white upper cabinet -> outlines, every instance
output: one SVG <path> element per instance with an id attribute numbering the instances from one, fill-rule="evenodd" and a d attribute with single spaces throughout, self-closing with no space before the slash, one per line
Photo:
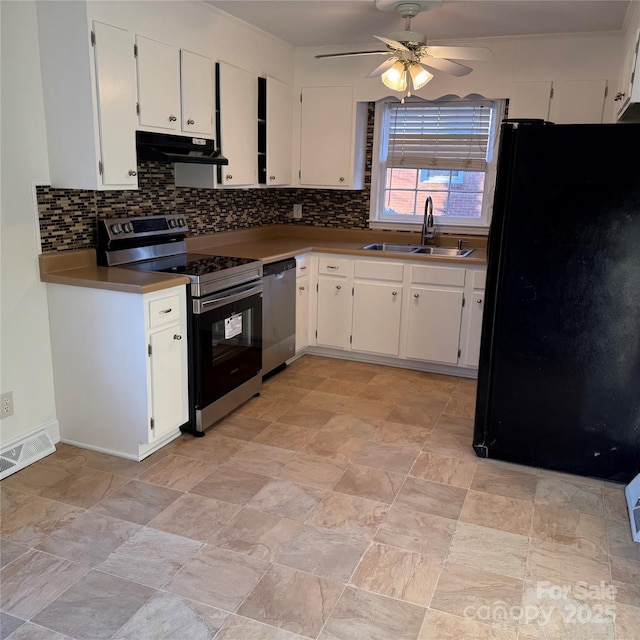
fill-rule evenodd
<path id="1" fill-rule="evenodd" d="M 228 158 L 230 164 L 222 167 L 222 186 L 245 186 L 257 184 L 258 145 L 257 106 L 257 76 L 240 68 L 221 62 L 219 68 L 220 133 L 218 143 L 224 156 Z"/>
<path id="2" fill-rule="evenodd" d="M 211 137 L 213 132 L 213 85 L 212 64 L 209 58 L 142 36 L 136 35 L 137 82 L 138 94 L 138 116 L 140 127 L 145 129 L 158 130 L 184 135 L 196 134 Z"/>
<path id="3" fill-rule="evenodd" d="M 366 122 L 366 104 L 362 102 L 357 110 L 354 103 L 352 87 L 303 87 L 301 97 L 300 184 L 304 186 L 321 186 L 338 188 L 357 189 L 362 188 L 364 159 L 364 138 Z"/>
<path id="4" fill-rule="evenodd" d="M 513 84 L 509 105 L 509 118 L 514 119 L 538 118 L 561 124 L 601 123 L 603 119 L 604 104 L 607 88 L 607 80 L 579 81 L 545 81 L 517 82 Z"/>
<path id="5" fill-rule="evenodd" d="M 549 116 L 549 109 L 552 91 L 552 81 L 532 81 L 530 82 L 515 82 L 512 86 L 511 95 L 509 101 L 509 112 L 508 117 L 511 119 L 539 119 L 548 120 Z"/>
<path id="6" fill-rule="evenodd" d="M 637 32 L 634 46 L 628 51 L 622 71 L 620 81 L 619 91 L 615 98 L 618 105 L 616 114 L 618 120 L 640 121 L 640 29 Z"/>
<path id="7" fill-rule="evenodd" d="M 141 126 L 168 130 L 168 132 L 177 132 L 180 127 L 180 70 L 178 53 L 176 47 L 138 35 L 136 35 L 136 49 L 138 101 L 138 118 Z"/>
<path id="8" fill-rule="evenodd" d="M 554 81 L 554 89 L 550 107 L 550 121 L 559 124 L 584 124 L 601 123 L 603 119 L 604 104 L 607 88 L 607 80 L 590 80 L 586 81 Z"/>
<path id="9" fill-rule="evenodd" d="M 213 86 L 212 63 L 210 59 L 204 56 L 186 51 L 181 49 L 180 58 L 182 113 L 182 129 L 185 134 L 198 134 L 211 137 L 213 133 L 213 115 L 214 111 L 213 98 Z"/>
<path id="10" fill-rule="evenodd" d="M 292 125 L 293 113 L 292 90 L 290 86 L 272 77 L 267 77 L 266 82 L 266 175 L 265 185 L 273 186 L 288 185 L 291 181 L 292 145 Z"/>
<path id="11" fill-rule="evenodd" d="M 66 3 L 45 2 L 37 4 L 37 12 L 50 179 L 52 187 L 96 190 L 137 188 L 135 137 L 135 119 L 133 37 L 127 30 L 99 22 L 89 23 L 85 3 Z"/>

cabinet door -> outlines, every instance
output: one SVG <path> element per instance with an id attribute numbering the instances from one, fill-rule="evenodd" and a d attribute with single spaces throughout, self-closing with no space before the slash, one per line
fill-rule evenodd
<path id="1" fill-rule="evenodd" d="M 229 165 L 222 167 L 222 186 L 252 185 L 257 183 L 257 164 L 258 152 L 257 129 L 257 77 L 247 71 L 221 62 L 219 67 L 220 75 L 220 110 L 221 130 L 219 134 L 219 142 L 223 155 L 229 159 Z"/>
<path id="2" fill-rule="evenodd" d="M 462 291 L 456 291 L 417 287 L 410 289 L 410 297 L 408 305 L 407 348 L 407 357 L 424 360 L 453 364 L 457 364 L 458 358 L 463 296 Z"/>
<path id="3" fill-rule="evenodd" d="M 296 279 L 296 333 L 295 348 L 297 353 L 308 345 L 309 319 L 309 304 L 310 300 L 309 293 L 309 276 L 303 276 Z"/>
<path id="4" fill-rule="evenodd" d="M 511 94 L 509 101 L 509 118 L 516 119 L 537 118 L 547 120 L 549 119 L 549 112 L 552 89 L 552 81 L 528 81 L 526 82 L 516 82 L 512 85 Z"/>
<path id="5" fill-rule="evenodd" d="M 96 40 L 95 55 L 98 114 L 99 121 L 102 184 L 106 186 L 137 185 L 137 164 L 135 142 L 135 125 L 133 87 L 133 68 L 131 60 L 131 36 L 127 31 L 95 21 L 94 26 Z"/>
<path id="6" fill-rule="evenodd" d="M 474 292 L 471 304 L 470 312 L 469 335 L 467 346 L 466 366 L 478 368 L 481 337 L 482 321 L 484 302 L 484 292 Z"/>
<path id="7" fill-rule="evenodd" d="M 351 87 L 304 87 L 302 91 L 301 120 L 301 132 L 300 183 L 306 185 L 331 186 L 349 186 L 351 182 L 353 113 L 354 107 Z"/>
<path id="8" fill-rule="evenodd" d="M 150 366 L 151 416 L 154 422 L 154 426 L 151 439 L 157 438 L 169 431 L 177 428 L 188 421 L 187 365 L 186 342 L 186 336 L 181 335 L 180 324 L 176 324 L 150 334 L 149 338 L 151 347 Z"/>
<path id="9" fill-rule="evenodd" d="M 317 312 L 317 345 L 347 349 L 350 343 L 352 312 L 352 301 L 351 288 L 345 279 L 328 277 L 320 275 L 318 279 Z"/>
<path id="10" fill-rule="evenodd" d="M 291 180 L 292 144 L 292 124 L 293 114 L 292 91 L 291 87 L 271 77 L 267 77 L 267 111 L 266 116 L 267 138 L 267 179 L 266 184 L 272 186 L 289 184 Z"/>
<path id="11" fill-rule="evenodd" d="M 352 349 L 387 355 L 398 355 L 399 349 L 400 322 L 402 302 L 402 284 L 392 284 L 355 282 L 354 287 L 353 306 Z"/>
<path id="12" fill-rule="evenodd" d="M 549 114 L 549 120 L 557 124 L 589 124 L 602 122 L 607 82 L 606 80 L 597 80 L 593 81 L 554 81 L 554 91 Z"/>
<path id="13" fill-rule="evenodd" d="M 171 131 L 179 131 L 180 123 L 180 77 L 179 58 L 177 49 L 170 45 L 140 36 L 136 36 L 137 56 L 137 75 L 139 116 L 139 124 L 143 126 L 165 129 Z"/>
<path id="14" fill-rule="evenodd" d="M 212 64 L 209 58 L 183 50 L 181 50 L 180 55 L 182 115 L 182 129 L 185 135 L 196 134 L 211 136 L 213 132 L 213 85 Z"/>

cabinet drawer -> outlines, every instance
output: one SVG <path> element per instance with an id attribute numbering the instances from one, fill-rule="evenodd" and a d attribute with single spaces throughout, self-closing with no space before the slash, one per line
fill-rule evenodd
<path id="1" fill-rule="evenodd" d="M 472 285 L 473 289 L 478 289 L 485 290 L 486 273 L 485 271 L 473 271 L 472 274 Z"/>
<path id="2" fill-rule="evenodd" d="M 154 327 L 176 320 L 180 317 L 180 299 L 178 295 L 172 295 L 165 298 L 149 301 L 149 326 Z"/>
<path id="3" fill-rule="evenodd" d="M 346 277 L 348 272 L 348 261 L 345 259 L 337 259 L 325 257 L 320 257 L 319 260 L 318 272 L 321 274 L 343 276 L 341 277 Z"/>
<path id="4" fill-rule="evenodd" d="M 402 264 L 379 261 L 355 261 L 355 278 L 372 279 L 385 281 L 402 282 L 404 268 Z"/>
<path id="5" fill-rule="evenodd" d="M 437 285 L 464 286 L 465 282 L 465 269 L 452 267 L 420 266 L 413 266 L 412 271 L 411 282 L 415 284 L 432 284 Z"/>
<path id="6" fill-rule="evenodd" d="M 296 256 L 296 273 L 297 277 L 300 277 L 309 274 L 310 270 L 310 255 L 305 255 L 301 256 Z"/>

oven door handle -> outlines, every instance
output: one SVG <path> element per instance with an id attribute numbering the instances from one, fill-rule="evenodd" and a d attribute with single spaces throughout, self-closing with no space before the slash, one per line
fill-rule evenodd
<path id="1" fill-rule="evenodd" d="M 243 299 L 258 293 L 262 293 L 263 289 L 261 281 L 259 284 L 252 283 L 239 288 L 234 288 L 231 292 L 227 291 L 213 296 L 203 302 L 199 302 L 199 311 L 201 312 L 206 308 L 215 309 L 223 306 Z"/>

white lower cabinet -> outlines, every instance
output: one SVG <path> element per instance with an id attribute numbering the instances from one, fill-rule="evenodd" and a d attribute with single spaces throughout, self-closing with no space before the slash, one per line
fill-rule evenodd
<path id="1" fill-rule="evenodd" d="M 379 261 L 356 261 L 354 265 L 352 340 L 351 346 L 353 350 L 393 356 L 399 356 L 402 305 L 403 297 L 403 264 Z"/>
<path id="2" fill-rule="evenodd" d="M 458 364 L 463 297 L 463 291 L 445 290 L 423 287 L 412 287 L 409 292 L 408 319 L 406 351 L 406 358 L 432 361 L 450 364 Z"/>
<path id="3" fill-rule="evenodd" d="M 485 280 L 486 272 L 484 270 L 472 272 L 472 291 L 471 300 L 469 306 L 469 325 L 466 355 L 466 364 L 468 367 L 477 368 L 479 363 L 482 323 L 484 307 L 485 291 Z"/>
<path id="4" fill-rule="evenodd" d="M 313 280 L 315 273 L 310 273 L 312 288 L 316 289 L 314 316 L 316 338 L 315 345 L 321 349 L 325 347 L 386 358 L 432 363 L 436 370 L 453 372 L 452 367 L 470 369 L 477 368 L 482 320 L 485 268 L 477 265 L 467 268 L 461 264 L 447 265 L 440 263 L 418 264 L 414 261 L 370 260 L 319 255 L 316 287 Z M 308 345 L 315 346 L 311 338 Z"/>
<path id="5" fill-rule="evenodd" d="M 145 294 L 48 284 L 48 294 L 57 413 L 62 441 L 95 450 L 135 460 L 142 459 L 181 433 L 179 427 L 188 422 L 188 390 L 186 289 L 183 285 Z"/>

